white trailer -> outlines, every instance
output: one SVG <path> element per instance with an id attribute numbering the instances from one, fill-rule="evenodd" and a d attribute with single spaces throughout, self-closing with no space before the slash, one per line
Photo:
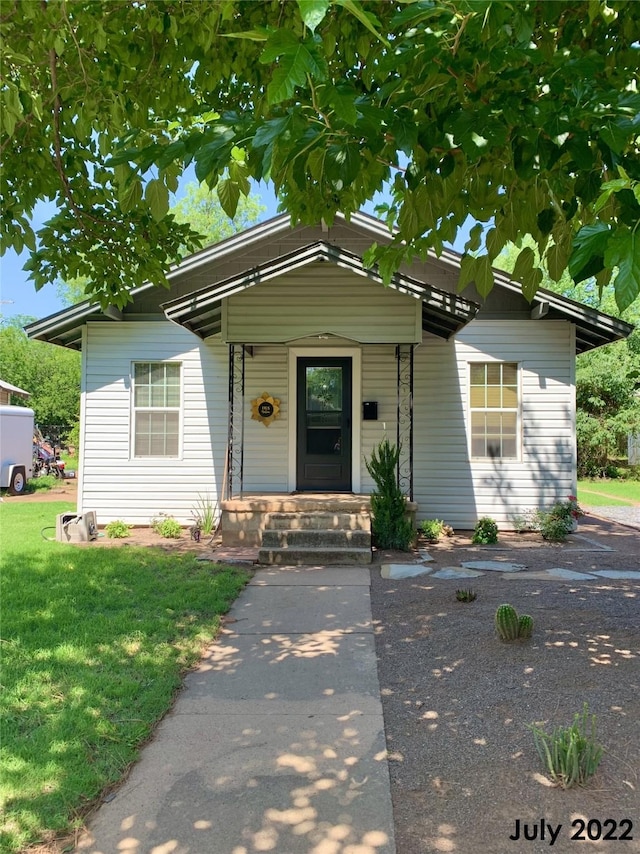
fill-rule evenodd
<path id="1" fill-rule="evenodd" d="M 33 467 L 34 410 L 20 406 L 2 405 L 0 408 L 0 488 L 7 488 L 11 494 L 18 495 L 24 492 L 27 481 L 32 475 Z"/>

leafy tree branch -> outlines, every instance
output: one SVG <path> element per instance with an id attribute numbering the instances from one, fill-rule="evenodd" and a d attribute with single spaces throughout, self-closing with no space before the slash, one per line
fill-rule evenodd
<path id="1" fill-rule="evenodd" d="M 637 300 L 640 289 L 640 253 L 636 234 L 640 220 L 640 94 L 638 88 L 640 5 L 632 0 L 585 0 L 549 2 L 469 0 L 298 0 L 284 3 L 201 0 L 143 4 L 128 0 L 88 4 L 75 0 L 51 0 L 44 4 L 14 2 L 3 6 L 2 124 L 2 247 L 30 248 L 29 270 L 37 288 L 57 279 L 88 275 L 101 302 L 125 303 L 130 289 L 148 280 L 162 283 L 168 266 L 199 241 L 195 232 L 171 219 L 170 199 L 182 171 L 195 163 L 197 178 L 216 191 L 226 213 L 231 215 L 252 181 L 270 181 L 294 222 L 331 222 L 337 211 L 349 216 L 386 187 L 392 198 L 381 212 L 390 227 L 389 239 L 366 256 L 388 276 L 404 261 L 452 243 L 469 216 L 479 224 L 467 249 L 460 286 L 472 280 L 483 294 L 493 286 L 491 264 L 509 241 L 521 249 L 516 271 L 527 297 L 533 296 L 545 272 L 557 279 L 568 269 L 575 282 L 613 279 L 617 306 L 622 310 Z M 35 238 L 29 223 L 36 203 L 54 198 L 60 210 Z M 539 251 L 532 256 L 522 241 L 528 234 Z"/>

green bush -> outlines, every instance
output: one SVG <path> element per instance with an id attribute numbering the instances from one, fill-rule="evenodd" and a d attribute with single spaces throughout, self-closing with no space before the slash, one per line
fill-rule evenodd
<path id="1" fill-rule="evenodd" d="M 425 536 L 425 538 L 431 542 L 437 542 L 444 531 L 444 523 L 442 520 L 433 519 L 429 520 L 424 520 L 420 523 L 419 528 L 420 532 Z"/>
<path id="2" fill-rule="evenodd" d="M 378 548 L 407 550 L 414 539 L 413 527 L 406 514 L 406 500 L 397 483 L 397 471 L 400 449 L 385 439 L 373 450 L 370 460 L 364 462 L 378 489 L 371 494 L 372 532 L 374 543 Z"/>
<path id="3" fill-rule="evenodd" d="M 576 785 L 583 785 L 596 771 L 602 756 L 602 747 L 596 740 L 596 716 L 592 714 L 590 722 L 588 718 L 588 707 L 585 702 L 582 714 L 576 713 L 573 724 L 569 727 L 557 727 L 550 735 L 535 725 L 529 725 L 534 737 L 535 745 L 549 775 L 556 784 L 566 789 Z"/>
<path id="4" fill-rule="evenodd" d="M 115 520 L 108 523 L 105 527 L 105 532 L 109 538 L 125 538 L 129 536 L 131 528 L 132 527 L 121 520 Z"/>
<path id="5" fill-rule="evenodd" d="M 577 519 L 584 515 L 578 504 L 576 496 L 569 495 L 565 501 L 557 501 L 547 510 L 537 510 L 534 518 L 535 527 L 541 534 L 543 538 L 549 541 L 560 542 L 565 541 L 567 536 L 572 530 Z"/>
<path id="6" fill-rule="evenodd" d="M 154 519 L 152 522 L 152 528 L 154 532 L 165 538 L 180 538 L 182 534 L 182 527 L 173 517 L 165 516 L 158 519 Z"/>
<path id="7" fill-rule="evenodd" d="M 472 543 L 477 544 L 494 544 L 498 542 L 498 527 L 496 522 L 490 517 L 486 516 L 479 519 L 475 527 L 472 539 Z"/>

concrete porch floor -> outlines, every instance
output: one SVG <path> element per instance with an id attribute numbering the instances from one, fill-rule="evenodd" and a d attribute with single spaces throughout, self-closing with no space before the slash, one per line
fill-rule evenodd
<path id="1" fill-rule="evenodd" d="M 221 508 L 223 512 L 334 512 L 370 512 L 371 504 L 371 496 L 366 494 L 344 493 L 323 493 L 294 492 L 290 493 L 245 493 L 240 497 L 225 500 L 221 502 Z"/>

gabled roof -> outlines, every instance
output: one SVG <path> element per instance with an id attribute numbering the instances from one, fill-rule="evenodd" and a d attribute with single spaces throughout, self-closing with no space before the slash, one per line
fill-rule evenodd
<path id="1" fill-rule="evenodd" d="M 0 380 L 0 390 L 4 391 L 16 396 L 24 399 L 28 399 L 31 395 L 31 393 L 2 380 Z"/>
<path id="2" fill-rule="evenodd" d="M 633 326 L 596 310 L 549 291 L 539 290 L 532 303 L 532 316 L 566 320 L 576 325 L 576 352 L 580 352 L 627 337 L 633 330 Z M 103 310 L 88 300 L 25 326 L 28 337 L 76 349 L 81 349 L 82 329 L 88 320 L 119 320 L 123 314 L 116 309 Z M 242 251 L 258 241 L 286 233 L 291 227 L 289 215 L 283 214 L 236 234 L 187 257 L 171 269 L 167 275 L 169 282 L 188 273 L 200 270 L 213 262 Z M 364 213 L 355 213 L 350 216 L 350 223 L 369 236 L 371 241 L 388 242 L 390 238 L 386 224 Z M 461 255 L 447 248 L 438 256 L 430 252 L 430 259 L 455 274 L 459 268 Z M 521 287 L 505 274 L 495 270 L 495 284 L 521 296 Z M 131 291 L 132 298 L 155 289 L 157 285 L 147 284 Z M 345 257 L 357 258 L 362 269 L 354 271 L 372 278 L 377 274 L 364 270 L 361 260 L 342 250 L 337 250 Z M 426 311 L 431 313 L 431 322 L 435 322 L 436 303 L 424 303 L 423 320 Z M 460 301 L 458 297 L 431 287 L 431 295 L 437 303 L 437 294 L 446 294 L 450 301 Z M 184 302 L 186 298 L 166 303 L 166 308 L 174 308 L 173 303 Z M 430 287 L 417 280 L 411 280 L 424 289 Z M 439 334 L 447 331 L 447 324 L 454 323 L 449 319 Z M 410 277 L 400 276 L 408 282 Z M 339 214 L 336 219 L 345 220 Z M 465 301 L 458 303 L 461 308 Z"/>
<path id="3" fill-rule="evenodd" d="M 366 268 L 359 256 L 323 241 L 318 241 L 291 252 L 271 261 L 162 305 L 167 317 L 204 339 L 221 331 L 222 303 L 224 299 L 310 264 L 320 262 L 330 262 L 340 267 L 384 286 L 382 278 L 376 270 Z M 410 277 L 398 273 L 393 276 L 389 287 L 418 299 L 422 302 L 422 326 L 423 330 L 444 338 L 449 338 L 476 316 L 480 306 L 469 300 L 431 286 Z"/>

